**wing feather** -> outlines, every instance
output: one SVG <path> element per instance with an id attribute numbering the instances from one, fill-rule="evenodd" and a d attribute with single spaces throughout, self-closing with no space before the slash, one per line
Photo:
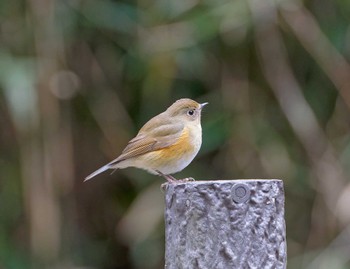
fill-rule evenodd
<path id="1" fill-rule="evenodd" d="M 130 140 L 128 144 L 119 157 L 108 164 L 112 166 L 124 160 L 132 158 L 146 153 L 168 147 L 174 144 L 179 139 L 184 128 L 184 125 L 181 123 L 176 123 L 169 121 L 169 123 L 157 127 L 152 129 L 150 128 L 143 128 L 149 126 L 144 126 L 140 131 L 136 137 Z"/>

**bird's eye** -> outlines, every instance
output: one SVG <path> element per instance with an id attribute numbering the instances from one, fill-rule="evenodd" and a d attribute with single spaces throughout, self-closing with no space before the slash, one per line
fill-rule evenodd
<path id="1" fill-rule="evenodd" d="M 190 109 L 187 113 L 189 116 L 193 116 L 195 112 L 192 108 L 191 111 Z"/>

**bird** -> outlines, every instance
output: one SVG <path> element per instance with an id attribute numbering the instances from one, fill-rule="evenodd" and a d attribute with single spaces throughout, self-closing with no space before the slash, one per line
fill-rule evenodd
<path id="1" fill-rule="evenodd" d="M 84 182 L 92 178 L 109 169 L 115 170 L 130 167 L 134 167 L 148 171 L 149 173 L 161 176 L 166 179 L 168 183 L 177 183 L 194 179 L 188 178 L 177 180 L 172 174 L 182 171 L 186 167 L 190 164 L 199 151 L 202 143 L 201 113 L 204 106 L 208 104 L 207 102 L 201 104 L 189 98 L 182 98 L 175 102 L 163 112 L 152 118 L 141 128 L 135 137 L 130 140 L 122 152 L 120 156 L 100 168 L 86 177 Z"/>

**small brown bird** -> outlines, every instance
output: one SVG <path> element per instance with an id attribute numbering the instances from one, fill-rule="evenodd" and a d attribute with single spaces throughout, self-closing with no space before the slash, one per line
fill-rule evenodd
<path id="1" fill-rule="evenodd" d="M 131 139 L 119 157 L 102 167 L 85 178 L 86 181 L 109 169 L 120 169 L 130 167 L 134 167 L 146 170 L 153 174 L 157 174 L 164 177 L 168 182 L 173 183 L 177 181 L 171 174 L 181 171 L 188 166 L 197 154 L 201 146 L 202 140 L 201 115 L 202 108 L 209 103 L 204 103 L 200 104 L 190 99 L 185 98 L 178 100 L 170 106 L 167 110 L 148 121 L 140 130 L 135 138 Z"/>

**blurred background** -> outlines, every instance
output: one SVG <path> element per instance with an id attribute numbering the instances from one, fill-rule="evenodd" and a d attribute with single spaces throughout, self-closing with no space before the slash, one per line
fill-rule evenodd
<path id="1" fill-rule="evenodd" d="M 350 2 L 314 0 L 140 0 L 136 1 L 88 0 L 18 0 L 0 2 L 0 269 L 52 268 L 153 269 L 164 268 L 164 252 L 163 193 L 159 190 L 163 179 L 132 168 L 104 174 L 83 184 L 84 177 L 120 154 L 125 145 L 148 119 L 163 111 L 178 98 L 187 97 L 209 104 L 202 115 L 203 143 L 200 153 L 190 166 L 175 176 L 205 179 L 279 178 L 285 182 L 288 252 L 288 269 L 350 268 L 350 64 Z"/>

